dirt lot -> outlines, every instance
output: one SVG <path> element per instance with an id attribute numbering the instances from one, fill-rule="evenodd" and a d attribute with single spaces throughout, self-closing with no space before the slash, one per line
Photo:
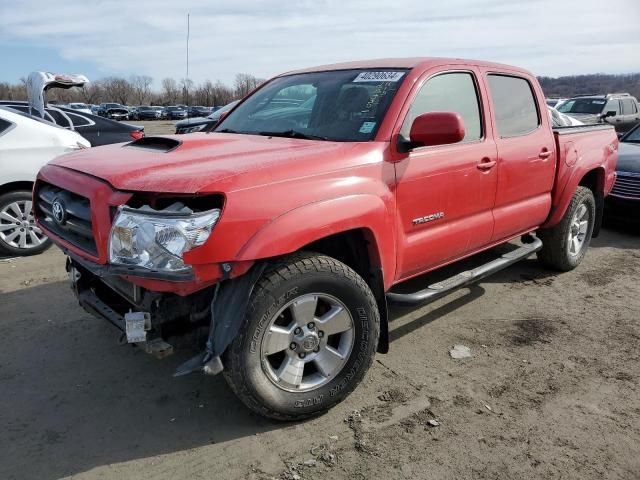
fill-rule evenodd
<path id="1" fill-rule="evenodd" d="M 640 232 L 627 229 L 607 229 L 593 244 L 584 263 L 576 271 L 556 276 L 531 259 L 422 309 L 392 311 L 391 354 L 379 355 L 364 383 L 342 404 L 320 418 L 297 424 L 274 423 L 253 415 L 237 402 L 221 377 L 190 376 L 172 379 L 173 370 L 190 354 L 182 351 L 160 362 L 129 346 L 118 346 L 116 332 L 108 323 L 92 318 L 77 306 L 66 282 L 63 256 L 55 248 L 38 257 L 0 260 L 0 334 L 4 340 L 0 355 L 0 479 L 53 479 L 67 476 L 86 479 L 152 478 L 157 479 L 229 479 L 510 478 L 640 479 L 640 324 Z M 470 347 L 473 357 L 454 361 L 447 352 L 456 343 Z M 440 426 L 428 426 L 436 418 Z"/>
<path id="2" fill-rule="evenodd" d="M 171 134 L 175 134 L 175 124 L 177 121 L 166 120 L 148 121 L 142 121 L 132 120 L 127 122 L 136 125 L 141 125 L 145 127 L 145 134 L 148 135 Z"/>

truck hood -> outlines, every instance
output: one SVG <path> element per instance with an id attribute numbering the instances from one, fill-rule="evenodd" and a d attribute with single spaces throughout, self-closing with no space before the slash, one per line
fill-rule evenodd
<path id="1" fill-rule="evenodd" d="M 255 186 L 347 167 L 350 163 L 349 158 L 359 158 L 377 148 L 373 142 L 358 143 L 318 141 L 251 135 L 212 133 L 193 133 L 195 134 L 157 137 L 145 137 L 145 142 L 109 145 L 64 155 L 53 160 L 51 164 L 78 171 L 104 180 L 118 190 L 170 193 L 196 193 L 202 191 L 222 191 Z M 167 149 L 152 148 L 148 142 L 166 142 Z"/>
<path id="2" fill-rule="evenodd" d="M 640 174 L 640 144 L 621 142 L 619 143 L 618 160 L 616 170 L 619 172 L 627 172 Z"/>

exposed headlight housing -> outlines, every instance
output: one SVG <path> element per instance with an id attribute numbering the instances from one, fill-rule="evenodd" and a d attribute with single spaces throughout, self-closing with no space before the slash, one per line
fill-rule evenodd
<path id="1" fill-rule="evenodd" d="M 195 126 L 191 127 L 188 127 L 184 128 L 182 133 L 186 134 L 190 133 L 194 133 L 203 130 L 203 128 L 208 124 L 204 124 Z"/>
<path id="2" fill-rule="evenodd" d="M 155 271 L 176 273 L 189 271 L 191 267 L 185 264 L 182 257 L 184 253 L 195 247 L 203 245 L 209 236 L 220 215 L 220 208 L 198 213 L 191 213 L 157 211 L 150 208 L 134 209 L 124 206 L 120 206 L 111 230 L 109 244 L 109 262 L 113 264 L 139 267 Z"/>

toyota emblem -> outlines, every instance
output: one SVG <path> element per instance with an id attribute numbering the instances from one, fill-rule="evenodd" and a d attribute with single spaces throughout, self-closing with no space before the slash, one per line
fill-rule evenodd
<path id="1" fill-rule="evenodd" d="M 52 212 L 54 220 L 59 224 L 62 225 L 66 222 L 66 212 L 64 204 L 61 199 L 55 198 L 52 204 Z"/>

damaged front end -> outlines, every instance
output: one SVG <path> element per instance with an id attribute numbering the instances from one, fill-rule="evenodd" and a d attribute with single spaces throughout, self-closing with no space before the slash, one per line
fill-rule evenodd
<path id="1" fill-rule="evenodd" d="M 248 301 L 254 286 L 262 274 L 265 264 L 257 264 L 241 277 L 224 280 L 187 296 L 149 291 L 117 275 L 110 274 L 108 269 L 96 266 L 72 254 L 67 259 L 67 268 L 73 289 L 81 305 L 88 313 L 108 321 L 122 331 L 121 342 L 134 344 L 158 358 L 163 358 L 173 353 L 174 348 L 201 349 L 200 353 L 178 367 L 174 375 L 179 376 L 199 371 L 213 375 L 220 373 L 223 367 L 220 357 L 237 334 L 245 314 Z"/>
<path id="2" fill-rule="evenodd" d="M 37 187 L 37 195 L 42 199 L 36 206 L 37 218 L 45 227 L 50 226 L 55 238 L 65 242 L 60 246 L 67 255 L 67 268 L 73 289 L 82 307 L 93 315 L 107 320 L 122 332 L 121 342 L 134 344 L 159 358 L 169 355 L 177 348 L 198 349 L 200 353 L 178 368 L 175 375 L 182 375 L 196 371 L 217 374 L 223 369 L 220 357 L 237 333 L 244 316 L 247 301 L 263 267 L 259 263 L 238 272 L 229 264 L 217 264 L 218 275 L 205 280 L 199 277 L 197 267 L 184 260 L 184 254 L 204 244 L 218 221 L 223 207 L 221 195 L 207 195 L 190 199 L 164 195 L 133 195 L 126 203 L 111 208 L 109 238 L 93 234 L 94 248 L 89 259 L 85 254 L 85 242 L 80 242 L 77 230 L 80 221 L 84 221 L 89 237 L 93 229 L 87 209 L 88 203 L 80 196 L 41 182 Z M 57 204 L 64 212 L 61 222 L 56 218 L 54 208 Z"/>

